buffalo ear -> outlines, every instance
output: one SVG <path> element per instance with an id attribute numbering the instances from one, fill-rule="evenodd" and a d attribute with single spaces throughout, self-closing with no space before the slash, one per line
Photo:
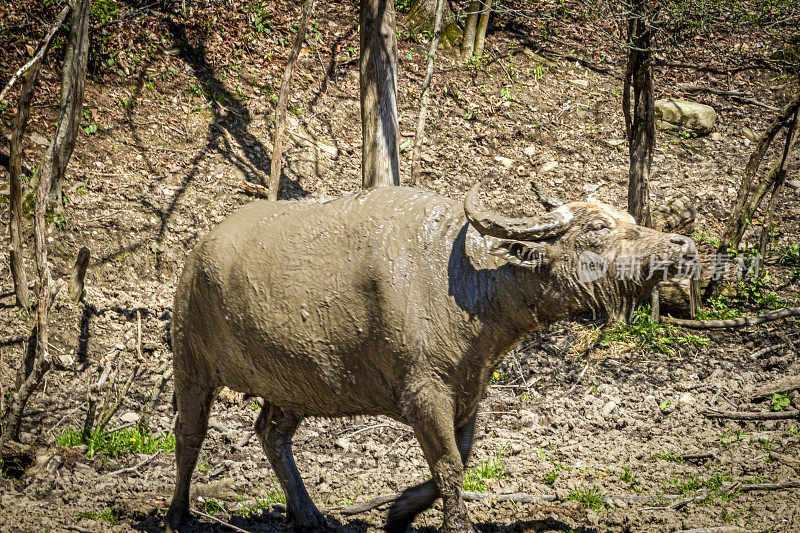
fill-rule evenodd
<path id="1" fill-rule="evenodd" d="M 542 266 L 544 264 L 546 256 L 546 244 L 511 240 L 499 240 L 490 248 L 490 253 L 502 258 L 510 263 L 520 266 L 531 268 Z"/>

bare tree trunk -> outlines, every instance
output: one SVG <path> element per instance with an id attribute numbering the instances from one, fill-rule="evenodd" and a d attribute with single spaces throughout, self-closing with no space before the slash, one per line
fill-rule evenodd
<path id="1" fill-rule="evenodd" d="M 71 6 L 67 5 L 61 11 L 45 37 L 38 46 L 33 58 L 15 73 L 0 94 L 0 102 L 20 76 L 23 81 L 10 145 L 10 214 L 9 227 L 10 241 L 9 258 L 17 305 L 26 310 L 30 304 L 22 250 L 22 193 L 21 180 L 22 158 L 22 144 L 30 113 L 30 106 L 33 98 L 35 84 L 43 57 L 49 49 L 53 38 L 71 10 Z"/>
<path id="2" fill-rule="evenodd" d="M 62 69 L 59 128 L 53 141 L 53 173 L 50 185 L 49 205 L 58 207 L 62 206 L 62 184 L 67 165 L 74 149 L 81 117 L 89 46 L 88 24 L 92 0 L 78 0 L 76 3 Z"/>
<path id="3" fill-rule="evenodd" d="M 67 104 L 62 108 L 54 137 L 45 154 L 41 166 L 41 171 L 36 190 L 34 212 L 34 228 L 35 256 L 38 278 L 37 319 L 35 329 L 35 355 L 30 372 L 22 373 L 23 378 L 13 396 L 0 439 L 0 447 L 7 438 L 18 439 L 24 407 L 33 392 L 38 386 L 51 365 L 51 359 L 48 348 L 48 313 L 61 284 L 53 284 L 47 259 L 47 241 L 45 217 L 51 184 L 60 168 L 62 175 L 74 147 L 78 121 L 81 111 L 88 46 L 88 25 L 91 0 L 78 0 L 73 13 L 70 42 L 73 53 L 68 52 L 62 72 L 73 79 L 62 82 L 62 100 Z"/>
<path id="4" fill-rule="evenodd" d="M 483 55 L 486 34 L 488 26 L 492 3 L 492 0 L 483 0 L 484 3 L 477 23 L 474 53 L 474 57 L 480 59 Z"/>
<path id="5" fill-rule="evenodd" d="M 630 6 L 631 11 L 628 15 L 628 62 L 623 99 L 623 109 L 625 114 L 630 157 L 628 197 L 628 210 L 638 223 L 648 227 L 652 225 L 649 204 L 649 182 L 655 134 L 655 119 L 652 71 L 649 65 L 651 38 L 651 30 L 645 19 L 645 0 L 633 0 Z M 630 91 L 629 85 L 632 81 L 633 88 L 633 109 L 631 113 Z"/>
<path id="6" fill-rule="evenodd" d="M 791 153 L 797 141 L 798 135 L 798 120 L 800 120 L 800 109 L 795 111 L 794 118 L 789 128 L 781 160 L 773 179 L 770 184 L 772 191 L 766 210 L 759 246 L 759 254 L 763 257 L 765 256 L 768 243 L 774 205 L 776 199 L 780 196 L 786 179 L 787 165 Z"/>
<path id="7" fill-rule="evenodd" d="M 366 187 L 399 185 L 399 159 L 397 101 L 397 47 L 394 0 L 361 0 L 360 15 L 360 86 L 362 129 L 362 187 Z"/>
<path id="8" fill-rule="evenodd" d="M 417 185 L 418 164 L 420 148 L 424 134 L 424 130 L 429 100 L 429 89 L 434 70 L 436 52 L 440 41 L 442 19 L 443 15 L 443 9 L 446 0 L 437 0 L 433 34 L 430 45 L 427 60 L 425 77 L 423 83 L 420 99 L 420 106 L 414 140 L 412 155 L 411 178 L 413 187 Z"/>
<path id="9" fill-rule="evenodd" d="M 23 81 L 13 130 L 11 135 L 9 164 L 10 174 L 10 216 L 9 223 L 10 243 L 9 256 L 17 303 L 22 309 L 27 309 L 29 305 L 29 299 L 22 247 L 22 191 L 21 184 L 22 162 L 22 143 L 29 118 L 30 106 L 34 93 L 34 88 L 41 62 L 36 62 L 23 76 Z"/>
<path id="10" fill-rule="evenodd" d="M 294 43 L 283 74 L 276 111 L 274 144 L 271 163 L 269 190 L 269 199 L 273 201 L 278 199 L 282 160 L 282 145 L 286 124 L 286 112 L 288 95 L 294 68 L 304 41 L 308 24 L 314 5 L 314 0 L 304 0 L 300 24 L 294 39 Z"/>
<path id="11" fill-rule="evenodd" d="M 467 18 L 463 35 L 461 50 L 462 60 L 465 61 L 473 56 L 475 41 L 475 37 L 479 13 L 481 8 L 481 4 L 480 0 L 471 0 L 468 7 Z"/>

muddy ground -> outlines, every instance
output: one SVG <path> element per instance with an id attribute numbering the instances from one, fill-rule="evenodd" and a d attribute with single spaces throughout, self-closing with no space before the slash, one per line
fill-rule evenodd
<path id="1" fill-rule="evenodd" d="M 121 417 L 138 411 L 170 358 L 169 331 L 173 290 L 186 254 L 201 235 L 237 207 L 254 199 L 239 189 L 241 181 L 267 182 L 275 92 L 300 7 L 286 2 L 270 6 L 270 33 L 253 33 L 253 12 L 243 5 L 188 3 L 188 14 L 136 11 L 121 23 L 95 24 L 106 41 L 87 83 L 85 124 L 98 130 L 80 134 L 65 185 L 67 204 L 49 227 L 50 256 L 56 276 L 67 276 L 79 248 L 87 245 L 92 255 L 84 302 L 74 306 L 61 296 L 54 307 L 51 346 L 59 361 L 28 406 L 21 440 L 38 447 L 41 461 L 58 461 L 29 467 L 23 475 L 7 470 L 0 481 L 0 531 L 60 531 L 71 525 L 89 531 L 157 531 L 173 487 L 173 454 L 165 451 L 132 471 L 110 475 L 147 459 L 140 454 L 84 456 L 85 449 L 58 446 L 55 438 L 84 422 L 87 385 L 98 377 L 97 361 L 105 357 L 123 366 L 123 378 L 137 362 L 141 370 L 111 427 L 119 426 Z M 799 322 L 790 321 L 709 334 L 705 347 L 677 347 L 669 356 L 618 344 L 589 351 L 576 349 L 591 326 L 561 323 L 513 352 L 501 367 L 482 407 L 471 467 L 481 467 L 485 477 L 473 473 L 473 491 L 556 496 L 538 503 L 468 502 L 469 513 L 480 531 L 664 531 L 728 525 L 755 531 L 800 531 L 799 489 L 724 493 L 730 483 L 796 482 L 800 473 L 769 456 L 770 451 L 796 457 L 800 449 L 799 421 L 741 422 L 706 418 L 701 409 L 770 411 L 770 402 L 750 403 L 749 394 L 757 387 L 800 370 L 791 342 L 798 339 Z M 553 40 L 498 23 L 489 38 L 491 53 L 482 66 L 458 67 L 453 52 L 446 50 L 434 81 L 420 186 L 458 199 L 476 180 L 483 180 L 492 204 L 510 215 L 541 211 L 529 186 L 534 179 L 565 200 L 594 199 L 625 207 L 628 161 L 621 108 L 622 51 L 595 33 L 566 32 Z M 281 194 L 286 199 L 334 197 L 360 188 L 356 6 L 345 2 L 317 6 L 314 29 L 296 71 L 289 130 L 297 133 L 288 144 Z M 295 455 L 310 492 L 320 507 L 348 506 L 423 481 L 429 472 L 410 430 L 387 419 L 306 420 L 295 438 Z M 716 108 L 716 135 L 697 138 L 659 131 L 651 190 L 654 203 L 686 195 L 698 210 L 697 238 L 717 236 L 734 202 L 742 170 L 754 146 L 741 128 L 762 132 L 776 112 L 716 95 L 702 94 L 693 97 Z M 227 394 L 214 406 L 212 425 L 194 476 L 193 506 L 249 531 L 289 531 L 279 505 L 278 484 L 255 437 L 244 442 L 257 415 L 251 401 Z M 776 108 L 788 101 L 787 76 L 759 68 L 721 75 L 701 71 L 659 69 L 656 74 L 657 96 L 681 96 L 679 82 L 744 91 Z M 404 29 L 400 36 L 399 106 L 402 143 L 411 140 L 427 46 L 424 36 Z M 0 351 L 3 386 L 13 382 L 29 326 L 15 307 L 5 247 L 0 254 Z M 52 59 L 43 73 L 26 151 L 27 171 L 39 159 L 56 114 L 58 72 Z M 1 8 L 17 29 L 3 31 L 3 81 L 26 58 L 26 38 L 36 43 L 36 29 L 24 30 L 28 15 L 51 21 L 52 12 L 22 4 Z M 788 185 L 774 214 L 778 233 L 770 255 L 800 241 L 800 190 Z M 327 516 L 332 529 L 354 532 L 379 530 L 386 507 L 350 517 L 333 511 Z M 798 283 L 789 283 L 791 270 L 768 264 L 783 305 L 798 305 Z M 157 403 L 150 431 L 169 431 L 173 417 L 170 382 Z M 767 55 L 774 42 L 751 35 L 730 36 L 732 45 L 744 42 Z M 432 532 L 442 520 L 437 507 L 419 517 L 413 527 Z M 569 499 L 591 490 L 605 498 L 596 509 Z M 225 530 L 204 517 L 190 524 L 189 531 Z M 136 311 L 144 328 L 141 361 L 136 356 Z M 670 495 L 696 496 L 706 496 L 673 510 Z M 401 171 L 407 183 L 411 154 L 401 152 Z M 760 348 L 789 342 L 787 347 L 752 358 Z M 14 106 L 1 111 L 5 136 Z M 789 179 L 797 179 L 798 161 L 791 160 Z M 9 203 L 3 201 L 0 217 L 7 224 Z M 35 276 L 28 254 L 29 280 Z"/>

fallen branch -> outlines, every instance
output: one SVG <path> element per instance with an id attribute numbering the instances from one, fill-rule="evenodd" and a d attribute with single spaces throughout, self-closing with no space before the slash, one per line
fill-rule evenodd
<path id="1" fill-rule="evenodd" d="M 45 54 L 49 48 L 52 40 L 58 30 L 63 24 L 67 16 L 71 10 L 71 4 L 66 4 L 55 20 L 55 21 L 48 31 L 44 39 L 40 42 L 34 55 L 31 59 L 16 71 L 0 93 L 0 101 L 1 103 L 7 94 L 19 78 L 25 74 L 28 70 L 39 62 Z"/>
<path id="2" fill-rule="evenodd" d="M 787 343 L 779 343 L 762 348 L 752 353 L 750 356 L 751 359 L 755 360 L 768 353 L 782 349 L 790 345 Z"/>
<path id="3" fill-rule="evenodd" d="M 751 326 L 760 324 L 771 321 L 794 316 L 800 316 L 800 307 L 788 307 L 779 309 L 755 316 L 723 320 L 697 320 L 679 319 L 662 316 L 660 322 L 695 329 L 711 329 L 741 327 Z"/>
<path id="4" fill-rule="evenodd" d="M 719 411 L 713 410 L 700 410 L 699 413 L 710 418 L 720 418 L 736 420 L 780 420 L 797 419 L 800 411 L 796 410 L 788 411 L 762 412 Z"/>
<path id="5" fill-rule="evenodd" d="M 708 490 L 705 486 L 699 495 L 685 498 L 680 498 L 676 499 L 667 506 L 653 506 L 643 507 L 642 510 L 677 510 L 691 503 L 702 501 L 708 496 Z"/>
<path id="6" fill-rule="evenodd" d="M 779 111 L 780 109 L 771 105 L 755 100 L 750 94 L 739 91 L 733 91 L 717 89 L 709 87 L 705 87 L 689 84 L 678 84 L 678 89 L 689 92 L 705 92 L 718 95 L 731 97 L 742 102 L 762 107 L 774 111 Z"/>
<path id="7" fill-rule="evenodd" d="M 558 397 L 563 397 L 569 395 L 577 386 L 588 369 L 589 367 L 589 363 L 587 363 L 572 386 L 565 392 Z"/>
<path id="8" fill-rule="evenodd" d="M 751 395 L 751 401 L 755 401 L 772 395 L 772 394 L 787 391 L 791 391 L 796 389 L 800 389 L 800 376 L 796 375 L 794 376 L 788 376 L 777 380 L 771 383 L 758 388 Z"/>
<path id="9" fill-rule="evenodd" d="M 685 461 L 690 462 L 699 461 L 707 459 L 714 459 L 715 455 L 712 453 L 705 452 L 707 453 L 685 454 L 679 457 Z"/>
<path id="10" fill-rule="evenodd" d="M 194 509 L 190 509 L 190 512 L 196 515 L 210 519 L 218 523 L 235 531 L 242 533 L 250 533 L 249 531 L 238 527 L 224 521 L 211 515 L 205 513 L 201 511 Z"/>
<path id="11" fill-rule="evenodd" d="M 716 67 L 708 65 L 700 65 L 684 62 L 664 61 L 656 60 L 654 61 L 650 61 L 650 66 L 657 67 L 666 67 L 690 69 L 714 73 L 717 74 L 729 74 L 749 70 L 763 69 L 768 70 L 775 70 L 775 68 L 767 65 L 753 65 L 729 68 L 721 67 Z"/>
<path id="12" fill-rule="evenodd" d="M 794 469 L 800 474 L 800 460 L 792 456 L 770 451 L 769 456 L 773 459 L 786 465 Z"/>
<path id="13" fill-rule="evenodd" d="M 62 528 L 67 530 L 76 531 L 80 533 L 95 533 L 95 531 L 90 529 L 85 528 L 75 525 L 62 525 Z"/>
<path id="14" fill-rule="evenodd" d="M 246 181 L 241 181 L 238 187 L 244 192 L 251 195 L 261 198 L 269 198 L 269 189 L 262 185 Z"/>
<path id="15" fill-rule="evenodd" d="M 150 455 L 142 461 L 131 467 L 119 469 L 108 473 L 107 476 L 113 476 L 124 473 L 132 472 L 137 470 L 141 467 L 148 463 L 161 453 L 161 450 L 157 450 L 154 454 Z"/>
<path id="16" fill-rule="evenodd" d="M 783 490 L 788 489 L 800 489 L 800 481 L 789 481 L 791 482 L 777 483 L 742 484 L 740 484 L 736 490 L 740 492 L 761 491 Z M 723 490 L 736 483 L 724 482 L 722 488 Z"/>
<path id="17" fill-rule="evenodd" d="M 752 530 L 750 530 L 736 526 L 717 526 L 715 527 L 707 527 L 691 529 L 677 531 L 674 533 L 748 533 Z"/>

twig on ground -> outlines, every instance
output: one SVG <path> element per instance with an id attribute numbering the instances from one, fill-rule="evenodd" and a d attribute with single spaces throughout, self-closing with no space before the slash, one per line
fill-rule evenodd
<path id="1" fill-rule="evenodd" d="M 796 489 L 800 488 L 800 481 L 789 481 L 791 482 L 777 483 L 741 484 L 735 489 L 740 492 L 759 491 L 781 490 L 790 489 Z M 722 489 L 724 490 L 731 485 L 736 483 L 723 483 Z"/>
<path id="2" fill-rule="evenodd" d="M 700 410 L 699 413 L 710 418 L 722 418 L 736 420 L 778 420 L 797 419 L 800 411 L 796 410 L 786 411 L 763 412 L 720 411 L 708 410 Z"/>
<path id="3" fill-rule="evenodd" d="M 588 369 L 590 365 L 587 363 L 572 386 L 565 392 L 559 396 L 557 397 L 563 397 L 569 395 L 577 386 Z"/>
<path id="4" fill-rule="evenodd" d="M 692 529 L 676 531 L 676 533 L 749 533 L 750 530 L 736 526 L 718 526 L 714 527 L 707 527 Z"/>
<path id="5" fill-rule="evenodd" d="M 700 461 L 706 459 L 711 459 L 715 458 L 715 454 L 706 452 L 707 453 L 685 454 L 680 457 L 685 461 L 688 462 Z"/>
<path id="6" fill-rule="evenodd" d="M 711 329 L 741 327 L 750 326 L 793 316 L 800 316 L 800 307 L 786 307 L 755 316 L 723 320 L 698 320 L 678 319 L 662 316 L 660 322 L 675 325 L 695 329 Z"/>
<path id="7" fill-rule="evenodd" d="M 677 510 L 685 506 L 690 503 L 702 501 L 708 496 L 708 489 L 704 486 L 701 493 L 695 496 L 684 498 L 677 498 L 669 504 L 665 506 L 651 506 L 643 507 L 642 510 Z"/>
<path id="8" fill-rule="evenodd" d="M 706 92 L 723 96 L 728 96 L 742 102 L 762 107 L 774 111 L 779 111 L 780 109 L 776 107 L 759 101 L 755 99 L 749 94 L 744 92 L 724 90 L 709 87 L 705 87 L 689 84 L 677 84 L 679 89 L 689 92 Z"/>
<path id="9" fill-rule="evenodd" d="M 244 192 L 251 195 L 261 198 L 269 198 L 269 192 L 268 188 L 262 185 L 246 181 L 239 182 L 239 188 Z"/>
<path id="10" fill-rule="evenodd" d="M 791 456 L 770 451 L 769 456 L 773 459 L 786 465 L 794 469 L 800 474 L 800 461 L 796 458 Z"/>
<path id="11" fill-rule="evenodd" d="M 65 524 L 61 526 L 62 528 L 67 530 L 76 531 L 80 533 L 95 533 L 95 531 L 90 529 L 85 528 L 75 525 L 65 525 Z"/>
<path id="12" fill-rule="evenodd" d="M 800 375 L 796 375 L 792 376 L 788 376 L 777 380 L 771 383 L 758 388 L 751 394 L 751 401 L 755 401 L 770 396 L 775 393 L 800 389 Z"/>
<path id="13" fill-rule="evenodd" d="M 253 431 L 248 431 L 236 444 L 237 449 L 238 448 L 243 448 L 251 439 L 255 434 L 255 432 Z"/>
<path id="14" fill-rule="evenodd" d="M 779 343 L 762 348 L 752 353 L 749 357 L 754 360 L 758 359 L 764 355 L 768 353 L 782 349 L 788 346 L 788 343 Z"/>
<path id="15" fill-rule="evenodd" d="M 137 470 L 141 467 L 148 463 L 161 453 L 161 450 L 157 450 L 154 454 L 150 455 L 142 461 L 131 467 L 124 468 L 113 471 L 108 473 L 107 476 L 112 476 L 124 473 L 133 472 Z"/>
<path id="16" fill-rule="evenodd" d="M 238 527 L 224 521 L 211 515 L 205 513 L 201 511 L 194 509 L 190 509 L 190 512 L 199 516 L 210 519 L 218 523 L 235 531 L 242 533 L 250 533 L 249 531 Z"/>

